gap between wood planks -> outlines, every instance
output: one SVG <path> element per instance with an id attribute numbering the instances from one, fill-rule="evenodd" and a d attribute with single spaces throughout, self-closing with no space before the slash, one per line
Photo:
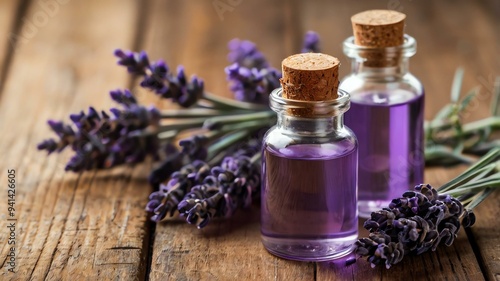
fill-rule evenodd
<path id="1" fill-rule="evenodd" d="M 487 271 L 486 264 L 481 254 L 481 251 L 478 244 L 477 245 L 476 239 L 471 229 L 469 228 L 464 228 L 466 234 L 468 238 L 469 243 L 470 243 L 475 256 L 477 260 L 482 273 L 485 280 L 489 280 L 489 275 L 488 277 Z"/>

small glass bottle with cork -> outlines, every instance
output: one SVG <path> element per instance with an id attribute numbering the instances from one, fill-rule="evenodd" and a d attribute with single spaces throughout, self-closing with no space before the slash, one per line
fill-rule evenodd
<path id="1" fill-rule="evenodd" d="M 343 42 L 344 53 L 352 60 L 352 73 L 342 80 L 340 88 L 351 94 L 351 109 L 346 115 L 345 122 L 355 133 L 359 141 L 359 171 L 358 192 L 359 216 L 368 218 L 372 212 L 387 206 L 391 199 L 399 196 L 404 192 L 423 182 L 424 166 L 423 143 L 424 133 L 423 129 L 424 117 L 424 89 L 418 79 L 409 72 L 409 58 L 416 53 L 416 41 L 411 36 L 404 34 L 405 15 L 399 12 L 386 10 L 371 10 L 356 14 L 351 18 L 354 34 Z"/>
<path id="2" fill-rule="evenodd" d="M 338 59 L 328 55 L 316 53 L 291 55 L 282 62 L 283 77 L 281 81 L 282 88 L 274 90 L 270 96 L 270 106 L 277 114 L 277 125 L 270 129 L 264 137 L 262 171 L 261 214 L 261 227 L 262 241 L 266 249 L 273 254 L 288 259 L 304 261 L 324 261 L 344 256 L 350 253 L 358 235 L 357 206 L 357 141 L 352 131 L 343 125 L 343 115 L 349 108 L 349 93 L 338 89 L 339 80 L 338 69 L 340 64 Z"/>

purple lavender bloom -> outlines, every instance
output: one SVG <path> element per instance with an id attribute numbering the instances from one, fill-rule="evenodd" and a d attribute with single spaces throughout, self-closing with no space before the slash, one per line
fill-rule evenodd
<path id="1" fill-rule="evenodd" d="M 469 227 L 474 223 L 475 218 L 472 212 L 465 210 L 460 201 L 447 194 L 440 194 L 431 186 L 427 184 L 416 185 L 415 191 L 406 191 L 401 198 L 394 199 L 388 207 L 371 214 L 371 218 L 364 223 L 364 227 L 371 232 L 369 237 L 360 239 L 355 243 L 356 247 L 355 251 L 358 255 L 365 256 L 372 265 L 384 264 L 388 268 L 402 260 L 406 254 L 420 254 L 430 250 L 435 251 L 439 244 L 451 245 L 456 237 L 460 226 L 460 218 L 463 218 L 462 225 Z"/>
<path id="2" fill-rule="evenodd" d="M 191 224 L 196 224 L 198 228 L 202 228 L 208 224 L 210 220 L 216 217 L 230 217 L 240 208 L 247 208 L 251 205 L 252 199 L 258 193 L 260 181 L 259 170 L 250 160 L 247 156 L 229 157 L 225 158 L 220 166 L 212 167 L 211 174 L 204 179 L 203 183 L 193 188 L 179 204 L 179 212 L 186 217 L 187 222 Z"/>
<path id="3" fill-rule="evenodd" d="M 183 66 L 179 66 L 176 74 L 169 72 L 169 68 L 165 62 L 161 60 L 150 63 L 146 53 L 145 52 L 135 53 L 129 51 L 115 50 L 115 56 L 119 58 L 118 64 L 127 67 L 129 72 L 143 76 L 143 79 L 140 84 L 143 87 L 151 90 L 163 98 L 172 99 L 172 101 L 184 107 L 189 107 L 193 105 L 203 96 L 204 90 L 204 81 L 194 75 L 189 81 L 186 77 Z"/>
<path id="4" fill-rule="evenodd" d="M 146 209 L 154 214 L 151 219 L 155 221 L 161 220 L 168 214 L 172 215 L 177 209 L 185 218 L 188 223 L 195 224 L 200 228 L 206 226 L 210 220 L 216 217 L 230 217 L 237 209 L 249 207 L 253 198 L 257 198 L 260 190 L 260 168 L 249 157 L 260 153 L 261 142 L 256 139 L 249 139 L 245 144 L 228 150 L 228 156 L 222 160 L 219 166 L 212 167 L 200 160 L 195 160 L 191 163 L 184 166 L 178 171 L 172 173 L 171 166 L 169 172 L 170 179 L 167 184 L 159 184 L 159 191 L 152 194 Z M 164 175 L 161 171 L 158 175 Z"/>
<path id="5" fill-rule="evenodd" d="M 47 150 L 48 152 L 48 154 L 50 154 L 55 151 L 58 150 L 58 142 L 57 142 L 53 139 L 47 139 L 38 144 L 37 148 L 39 149 L 37 150 Z"/>
<path id="6" fill-rule="evenodd" d="M 230 89 L 233 93 L 236 100 L 268 105 L 268 97 L 272 90 L 280 87 L 279 80 L 282 76 L 280 72 L 274 68 L 270 67 L 263 54 L 259 51 L 253 42 L 236 39 L 232 39 L 228 45 L 229 50 L 228 59 L 231 65 L 225 68 L 226 76 L 230 84 Z M 314 32 L 310 31 L 305 34 L 302 52 L 319 52 L 319 35 Z"/>
<path id="7" fill-rule="evenodd" d="M 110 91 L 110 96 L 112 100 L 127 107 L 133 104 L 137 104 L 137 100 L 136 99 L 131 92 L 127 89 L 123 90 L 125 91 L 118 90 Z"/>
<path id="8" fill-rule="evenodd" d="M 145 69 L 149 64 L 149 60 L 147 55 L 143 50 L 139 53 L 135 53 L 130 51 L 123 51 L 118 49 L 114 51 L 114 55 L 119 58 L 118 64 L 127 67 L 127 69 L 130 73 L 137 74 L 142 75 L 140 74 L 145 74 Z"/>
<path id="9" fill-rule="evenodd" d="M 69 115 L 74 126 L 57 121 L 48 121 L 49 126 L 59 138 L 46 140 L 38 145 L 38 149 L 50 152 L 60 151 L 69 146 L 75 153 L 66 165 L 66 170 L 77 172 L 97 168 L 108 168 L 127 163 L 132 164 L 141 162 L 149 155 L 158 158 L 159 141 L 155 134 L 143 134 L 142 131 L 147 128 L 153 130 L 158 127 L 160 118 L 159 111 L 153 107 L 145 107 L 138 105 L 136 100 L 129 91 L 116 90 L 110 93 L 111 98 L 121 105 L 121 109 L 115 108 L 110 110 L 113 117 L 105 112 L 100 113 L 90 106 L 89 111 Z"/>
<path id="10" fill-rule="evenodd" d="M 279 80 L 281 76 L 280 72 L 275 69 L 270 67 L 264 56 L 257 48 L 253 42 L 237 39 L 233 39 L 228 44 L 229 51 L 228 58 L 231 65 L 225 68 L 227 79 L 230 83 L 230 89 L 233 93 L 236 100 L 268 105 L 268 96 L 271 91 L 280 86 Z"/>
<path id="11" fill-rule="evenodd" d="M 228 44 L 229 53 L 227 57 L 228 61 L 232 64 L 237 63 L 242 66 L 250 69 L 254 68 L 261 69 L 269 67 L 269 64 L 262 53 L 259 51 L 254 43 L 250 41 L 237 39 L 232 39 Z"/>
<path id="12" fill-rule="evenodd" d="M 161 183 L 168 179 L 175 171 L 179 170 L 182 166 L 183 155 L 176 150 L 169 153 L 166 159 L 157 167 L 151 172 L 148 178 L 149 184 L 155 188 L 155 189 L 159 187 Z"/>
<path id="13" fill-rule="evenodd" d="M 225 68 L 227 79 L 230 83 L 230 90 L 234 93 L 235 99 L 241 101 L 264 104 L 268 104 L 269 93 L 280 86 L 279 80 L 281 77 L 281 73 L 273 68 L 259 69 L 255 68 L 250 69 L 235 63 Z"/>
<path id="14" fill-rule="evenodd" d="M 209 139 L 203 135 L 195 135 L 188 138 L 180 140 L 179 144 L 182 148 L 183 154 L 188 156 L 191 159 L 205 160 L 208 154 L 207 147 Z"/>
<path id="15" fill-rule="evenodd" d="M 317 53 L 320 52 L 320 46 L 319 48 L 320 40 L 319 36 L 316 32 L 310 31 L 309 31 L 305 34 L 304 38 L 303 45 L 301 52 L 304 53 L 313 52 Z"/>
<path id="16" fill-rule="evenodd" d="M 161 185 L 158 191 L 152 193 L 149 198 L 150 200 L 146 207 L 146 210 L 155 214 L 150 219 L 156 222 L 158 222 L 165 218 L 167 214 L 173 215 L 176 210 L 177 210 L 179 202 L 183 199 L 186 193 L 190 192 L 192 187 L 196 184 L 196 182 L 204 178 L 209 173 L 209 167 L 205 162 L 197 160 L 182 167 L 179 171 L 172 173 L 171 178 L 166 185 Z"/>

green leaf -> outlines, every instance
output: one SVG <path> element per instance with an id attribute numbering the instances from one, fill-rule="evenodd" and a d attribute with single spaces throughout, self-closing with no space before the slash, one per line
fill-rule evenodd
<path id="1" fill-rule="evenodd" d="M 439 121 L 443 119 L 445 119 L 449 117 L 454 112 L 454 108 L 455 108 L 453 104 L 447 104 L 437 113 L 434 119 L 434 120 Z"/>
<path id="2" fill-rule="evenodd" d="M 453 189 L 457 187 L 462 187 L 462 185 L 466 184 L 471 181 L 479 179 L 481 175 L 486 175 L 490 173 L 495 169 L 495 165 L 491 164 L 487 166 L 480 169 L 479 169 L 473 173 L 471 173 L 465 174 L 465 172 L 460 175 L 456 178 L 444 185 L 438 189 L 441 192 L 445 192 Z"/>
<path id="3" fill-rule="evenodd" d="M 452 84 L 451 93 L 451 100 L 453 103 L 457 103 L 459 99 L 460 96 L 460 92 L 462 84 L 464 73 L 463 67 L 462 69 L 461 67 L 456 70 Z"/>
<path id="4" fill-rule="evenodd" d="M 446 193 L 461 195 L 462 193 L 471 192 L 478 189 L 489 188 L 496 188 L 500 187 L 500 177 L 496 176 L 492 176 L 478 180 L 468 182 L 458 187 L 451 190 L 446 191 Z"/>
<path id="5" fill-rule="evenodd" d="M 500 156 L 500 148 L 493 149 L 487 154 L 481 158 L 474 164 L 465 171 L 462 174 L 438 188 L 438 191 L 442 192 L 448 190 L 462 182 L 467 178 L 478 174 L 478 171 L 482 172 L 481 169 L 486 166 L 497 161 Z"/>
<path id="6" fill-rule="evenodd" d="M 473 209 L 477 206 L 489 196 L 495 189 L 491 188 L 487 188 L 473 198 L 473 200 L 465 206 L 464 207 L 468 209 Z"/>
<path id="7" fill-rule="evenodd" d="M 428 163 L 433 162 L 441 164 L 447 163 L 450 164 L 459 163 L 463 163 L 470 164 L 474 162 L 474 159 L 464 155 L 455 153 L 448 147 L 443 145 L 431 144 L 433 145 L 427 145 L 424 152 L 426 161 Z"/>
<path id="8" fill-rule="evenodd" d="M 497 77 L 496 77 L 494 86 L 492 100 L 491 107 L 491 111 L 493 116 L 500 116 L 500 76 L 499 76 Z"/>
<path id="9" fill-rule="evenodd" d="M 460 112 L 464 110 L 466 110 L 465 109 L 475 97 L 479 92 L 480 88 L 481 87 L 477 86 L 475 87 L 467 93 L 467 94 L 462 100 L 460 103 L 459 110 Z"/>

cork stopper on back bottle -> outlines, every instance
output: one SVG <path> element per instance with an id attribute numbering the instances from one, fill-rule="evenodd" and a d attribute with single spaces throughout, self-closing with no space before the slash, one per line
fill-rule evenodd
<path id="1" fill-rule="evenodd" d="M 397 65 L 398 58 L 398 54 L 390 54 L 394 57 L 388 57 L 389 54 L 382 52 L 382 48 L 400 46 L 404 44 L 404 28 L 406 15 L 397 11 L 387 10 L 369 10 L 354 15 L 351 18 L 354 36 L 354 42 L 356 45 L 373 48 L 375 49 L 364 54 L 367 60 L 365 63 L 366 66 L 380 67 Z M 374 50 L 379 47 L 381 50 Z"/>
<path id="2" fill-rule="evenodd" d="M 283 76 L 280 80 L 282 88 L 282 98 L 301 101 L 324 101 L 336 99 L 338 95 L 339 77 L 338 70 L 341 62 L 336 58 L 325 54 L 317 53 L 304 53 L 290 56 L 282 61 L 282 70 Z M 311 117 L 313 110 L 304 108 L 302 109 L 291 109 L 290 114 L 301 117 Z"/>

